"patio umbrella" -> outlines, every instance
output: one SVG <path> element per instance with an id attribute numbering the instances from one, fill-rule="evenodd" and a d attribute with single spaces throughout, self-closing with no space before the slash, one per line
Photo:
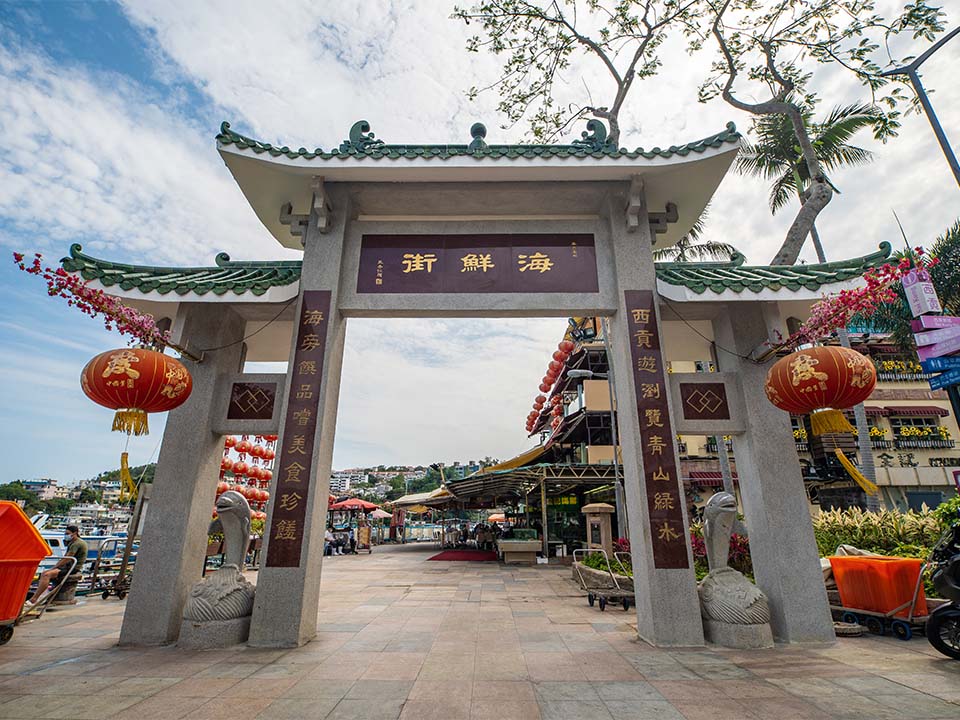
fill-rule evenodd
<path id="1" fill-rule="evenodd" d="M 368 502 L 358 498 L 351 498 L 335 503 L 329 506 L 329 510 L 360 510 L 365 512 L 369 512 L 373 510 L 379 509 L 379 506 L 373 503 Z"/>
<path id="2" fill-rule="evenodd" d="M 502 513 L 495 513 L 490 515 L 487 519 L 487 523 L 501 523 L 506 522 L 506 516 Z"/>
<path id="3" fill-rule="evenodd" d="M 379 508 L 371 513 L 370 517 L 374 519 L 388 519 L 392 517 L 391 513 L 385 511 Z"/>

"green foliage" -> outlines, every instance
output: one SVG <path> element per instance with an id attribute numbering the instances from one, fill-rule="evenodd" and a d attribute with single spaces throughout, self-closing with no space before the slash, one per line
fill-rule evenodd
<path id="1" fill-rule="evenodd" d="M 912 557 L 925 557 L 941 535 L 943 526 L 936 512 L 927 510 L 922 512 L 889 510 L 871 512 L 853 509 L 824 511 L 813 519 L 814 533 L 821 556 L 833 555 L 840 544 L 847 544 L 870 552 L 893 556 L 902 551 L 909 551 Z"/>
<path id="2" fill-rule="evenodd" d="M 83 503 L 99 503 L 101 499 L 101 494 L 90 488 L 82 488 L 78 497 L 78 502 Z"/>
<path id="3" fill-rule="evenodd" d="M 949 500 L 944 502 L 932 511 L 940 524 L 943 531 L 950 527 L 955 523 L 960 521 L 960 493 Z"/>
<path id="4" fill-rule="evenodd" d="M 19 481 L 16 481 L 5 485 L 0 485 L 0 500 L 6 500 L 16 502 L 22 500 L 29 506 L 35 506 L 39 502 L 37 496 L 32 492 L 26 489 Z"/>
<path id="5" fill-rule="evenodd" d="M 591 553 L 584 556 L 580 562 L 587 567 L 604 572 L 608 571 L 607 560 L 601 553 Z M 615 574 L 622 575 L 628 577 L 633 577 L 632 568 L 629 564 L 623 563 L 616 559 L 610 559 L 610 567 Z"/>
<path id="6" fill-rule="evenodd" d="M 503 59 L 500 77 L 489 85 L 469 89 L 468 96 L 473 100 L 481 91 L 496 90 L 501 98 L 498 108 L 514 125 L 525 118 L 536 142 L 548 142 L 576 119 L 591 114 L 610 122 L 610 145 L 616 148 L 619 138 L 619 114 L 634 81 L 655 75 L 660 69 L 659 49 L 669 33 L 691 27 L 702 0 L 645 0 L 641 2 L 625 2 L 621 0 L 593 0 L 541 3 L 524 0 L 479 0 L 467 8 L 455 7 L 452 17 L 467 24 L 478 23 L 481 31 L 468 40 L 467 49 L 471 52 L 488 51 Z M 573 61 L 580 55 L 593 60 L 605 71 L 612 83 L 605 86 L 609 96 L 602 108 L 556 98 L 554 91 L 567 85 L 579 86 L 583 78 L 570 72 Z"/>
<path id="7" fill-rule="evenodd" d="M 735 92 L 745 97 L 770 97 L 770 102 L 786 102 L 792 92 L 805 92 L 804 104 L 815 105 L 819 96 L 805 90 L 818 66 L 835 66 L 850 72 L 869 92 L 879 114 L 873 125 L 875 138 L 882 140 L 895 136 L 900 126 L 901 107 L 906 101 L 912 109 L 917 103 L 904 76 L 882 77 L 882 71 L 911 58 L 892 56 L 895 36 L 906 35 L 931 42 L 944 30 L 945 12 L 924 0 L 914 0 L 888 16 L 878 14 L 874 0 L 727 0 L 723 2 L 707 2 L 704 6 L 702 33 L 693 38 L 690 49 L 700 49 L 708 36 L 717 50 L 717 57 L 710 74 L 700 88 L 701 102 L 721 95 L 731 103 L 734 81 L 741 78 L 745 85 Z M 748 111 L 769 114 L 771 109 L 757 109 L 764 101 L 752 101 Z M 920 51 L 914 43 L 898 43 L 895 47 L 903 46 Z M 782 114 L 782 110 L 772 109 L 773 113 Z"/>
<path id="8" fill-rule="evenodd" d="M 752 121 L 751 132 L 756 141 L 743 143 L 743 148 L 737 159 L 737 168 L 740 173 L 764 178 L 772 182 L 769 203 L 771 211 L 775 213 L 794 199 L 801 199 L 810 179 L 809 171 L 797 142 L 793 124 L 788 116 L 776 114 L 759 116 Z M 871 127 L 882 117 L 881 113 L 871 105 L 858 103 L 834 108 L 826 119 L 820 122 L 813 121 L 813 107 L 805 104 L 802 98 L 791 96 L 787 100 L 800 106 L 803 120 L 807 126 L 818 159 L 826 170 L 865 164 L 872 160 L 872 153 L 847 142 L 858 130 Z"/>

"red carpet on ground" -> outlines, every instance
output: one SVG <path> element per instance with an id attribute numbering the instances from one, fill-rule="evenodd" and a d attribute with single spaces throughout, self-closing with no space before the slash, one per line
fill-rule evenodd
<path id="1" fill-rule="evenodd" d="M 429 558 L 427 560 L 438 561 L 497 561 L 498 557 L 496 553 L 492 551 L 474 550 L 466 549 L 468 550 L 447 550 Z"/>

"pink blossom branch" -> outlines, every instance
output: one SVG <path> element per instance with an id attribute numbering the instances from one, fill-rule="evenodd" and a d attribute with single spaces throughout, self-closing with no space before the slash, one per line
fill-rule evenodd
<path id="1" fill-rule="evenodd" d="M 833 296 L 827 297 L 812 306 L 810 316 L 800 329 L 779 345 L 778 349 L 793 347 L 807 343 L 815 342 L 848 325 L 853 317 L 871 317 L 882 305 L 896 301 L 898 297 L 895 287 L 910 270 L 918 268 L 928 269 L 939 263 L 937 258 L 926 259 L 922 248 L 916 248 L 913 258 L 905 257 L 896 264 L 889 263 L 869 270 L 862 275 L 866 285 L 850 290 L 843 290 Z"/>
<path id="2" fill-rule="evenodd" d="M 40 277 L 46 281 L 48 296 L 65 298 L 68 306 L 76 308 L 90 317 L 102 317 L 106 330 L 115 330 L 145 345 L 162 347 L 170 346 L 188 356 L 193 357 L 170 342 L 169 331 L 159 331 L 152 316 L 125 305 L 117 299 L 98 289 L 90 287 L 89 283 L 61 268 L 53 269 L 42 265 L 42 255 L 36 254 L 28 265 L 24 254 L 14 252 L 13 256 L 15 264 L 24 272 Z"/>

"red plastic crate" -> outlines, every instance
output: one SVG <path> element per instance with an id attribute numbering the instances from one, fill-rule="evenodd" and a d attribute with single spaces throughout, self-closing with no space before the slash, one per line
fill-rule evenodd
<path id="1" fill-rule="evenodd" d="M 919 559 L 877 556 L 831 556 L 830 560 L 842 604 L 846 608 L 888 614 L 898 607 L 911 602 L 923 562 Z M 923 587 L 921 583 L 913 615 L 925 617 L 928 613 Z M 910 605 L 896 613 L 896 617 L 908 617 Z"/>

